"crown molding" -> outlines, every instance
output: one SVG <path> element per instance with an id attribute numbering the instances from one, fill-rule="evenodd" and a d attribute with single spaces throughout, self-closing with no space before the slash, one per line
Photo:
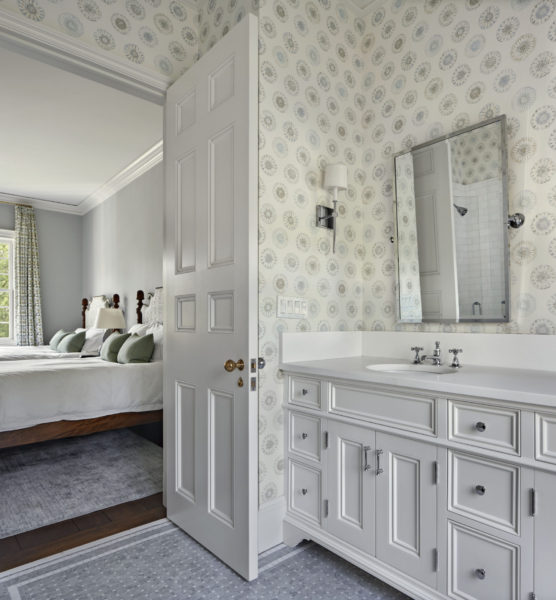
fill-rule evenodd
<path id="1" fill-rule="evenodd" d="M 163 142 L 161 140 L 82 201 L 77 204 L 71 204 L 18 195 L 8 194 L 0 192 L 0 202 L 12 204 L 25 204 L 37 209 L 64 213 L 82 216 L 114 195 L 163 160 Z"/>
<path id="2" fill-rule="evenodd" d="M 159 163 L 163 161 L 163 141 L 161 140 L 142 155 L 109 180 L 78 205 L 79 210 L 79 214 L 83 215 L 102 203 Z"/>
<path id="3" fill-rule="evenodd" d="M 74 73 L 100 82 L 159 104 L 163 104 L 166 90 L 171 83 L 170 78 L 154 73 L 148 73 L 131 66 L 118 57 L 100 54 L 79 41 L 70 39 L 66 36 L 0 8 L 0 45 L 30 57 L 67 70 Z"/>

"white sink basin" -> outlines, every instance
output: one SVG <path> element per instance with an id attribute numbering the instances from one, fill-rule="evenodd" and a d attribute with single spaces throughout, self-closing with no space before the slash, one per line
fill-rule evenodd
<path id="1" fill-rule="evenodd" d="M 420 373 L 431 373 L 439 375 L 444 374 L 449 374 L 457 372 L 457 369 L 447 366 L 440 366 L 416 364 L 393 363 L 391 364 L 372 364 L 365 367 L 371 371 L 401 373 L 409 373 L 413 374 Z"/>

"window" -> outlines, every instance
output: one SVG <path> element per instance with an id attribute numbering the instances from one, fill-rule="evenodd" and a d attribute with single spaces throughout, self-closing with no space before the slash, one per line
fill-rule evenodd
<path id="1" fill-rule="evenodd" d="M 14 232 L 10 231 L 0 230 L 0 343 L 8 343 L 13 342 L 14 338 L 14 270 L 13 266 L 14 240 Z"/>

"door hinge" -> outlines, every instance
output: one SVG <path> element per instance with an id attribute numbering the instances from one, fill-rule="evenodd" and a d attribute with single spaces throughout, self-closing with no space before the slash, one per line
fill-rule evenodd
<path id="1" fill-rule="evenodd" d="M 535 488 L 531 488 L 530 493 L 530 498 L 531 506 L 530 510 L 531 512 L 531 516 L 535 517 L 537 514 L 537 496 Z"/>
<path id="2" fill-rule="evenodd" d="M 250 380 L 250 391 L 256 391 L 257 389 L 257 378 L 255 377 L 251 377 Z"/>
<path id="3" fill-rule="evenodd" d="M 324 434 L 324 438 L 323 442 L 324 446 L 324 449 L 328 449 L 329 443 L 329 435 L 328 431 L 325 431 Z"/>
<path id="4" fill-rule="evenodd" d="M 434 484 L 437 485 L 438 485 L 439 479 L 439 466 L 438 461 L 434 461 L 433 466 L 433 476 Z"/>
<path id="5" fill-rule="evenodd" d="M 529 595 L 529 600 L 537 600 L 537 597 L 535 593 L 533 592 L 532 591 Z"/>
<path id="6" fill-rule="evenodd" d="M 439 561 L 438 550 L 439 549 L 435 548 L 433 550 L 433 570 L 434 572 L 438 572 L 439 568 Z"/>
<path id="7" fill-rule="evenodd" d="M 329 502 L 326 498 L 326 500 L 324 500 L 324 518 L 327 518 L 329 513 Z"/>

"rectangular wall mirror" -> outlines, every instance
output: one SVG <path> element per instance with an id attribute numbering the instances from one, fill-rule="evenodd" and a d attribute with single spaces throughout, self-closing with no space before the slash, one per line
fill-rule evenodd
<path id="1" fill-rule="evenodd" d="M 507 224 L 508 218 L 506 126 L 506 116 L 500 116 L 420 145 L 395 156 L 396 214 L 397 294 L 399 322 L 407 323 L 436 322 L 504 322 L 509 320 L 509 269 Z"/>

